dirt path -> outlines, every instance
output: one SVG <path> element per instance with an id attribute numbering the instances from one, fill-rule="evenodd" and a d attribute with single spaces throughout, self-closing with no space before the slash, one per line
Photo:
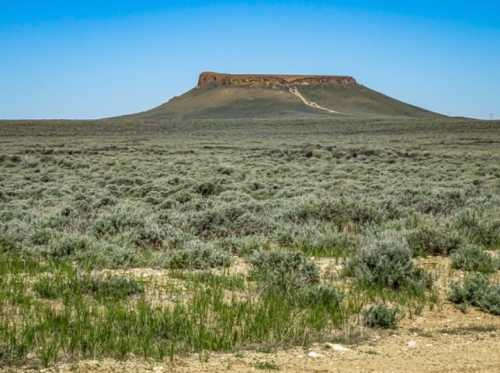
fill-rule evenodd
<path id="1" fill-rule="evenodd" d="M 323 107 L 316 103 L 308 100 L 301 94 L 297 87 L 292 87 L 288 89 L 290 93 L 297 97 L 306 105 L 313 108 L 335 114 L 341 114 L 343 113 L 327 108 Z"/>

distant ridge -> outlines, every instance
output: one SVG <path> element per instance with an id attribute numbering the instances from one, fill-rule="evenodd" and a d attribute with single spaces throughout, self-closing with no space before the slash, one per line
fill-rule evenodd
<path id="1" fill-rule="evenodd" d="M 302 118 L 346 116 L 353 117 L 444 117 L 444 116 L 403 102 L 370 89 L 358 83 L 356 79 L 350 76 L 322 75 L 252 74 L 227 74 L 215 72 L 202 72 L 199 76 L 197 86 L 180 96 L 176 97 L 154 109 L 131 116 L 152 121 L 171 118 L 190 119 L 284 118 Z"/>

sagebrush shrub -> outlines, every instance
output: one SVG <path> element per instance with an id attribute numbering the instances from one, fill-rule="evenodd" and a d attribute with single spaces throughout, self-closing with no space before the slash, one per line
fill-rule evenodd
<path id="1" fill-rule="evenodd" d="M 458 207 L 463 205 L 466 199 L 466 194 L 464 190 L 456 189 L 450 190 L 440 190 L 427 192 L 420 190 L 415 191 L 415 194 L 412 199 L 412 204 L 416 209 L 418 211 L 425 214 L 440 215 L 448 214 Z"/>
<path id="2" fill-rule="evenodd" d="M 117 199 L 112 196 L 102 196 L 95 201 L 92 206 L 95 209 L 99 209 L 105 207 L 111 206 L 115 206 L 117 203 Z"/>
<path id="3" fill-rule="evenodd" d="M 49 228 L 61 230 L 64 229 L 70 225 L 71 219 L 69 216 L 65 216 L 61 214 L 52 214 L 50 215 L 42 216 L 37 223 L 40 228 Z"/>
<path id="4" fill-rule="evenodd" d="M 199 184 L 194 187 L 194 191 L 199 194 L 205 197 L 207 197 L 212 195 L 219 194 L 222 190 L 222 188 L 219 182 L 211 181 L 207 181 Z"/>
<path id="5" fill-rule="evenodd" d="M 483 295 L 479 303 L 479 308 L 495 315 L 500 315 L 500 283 L 495 285 L 490 285 L 486 291 Z"/>
<path id="6" fill-rule="evenodd" d="M 200 241 L 189 241 L 184 243 L 182 248 L 170 251 L 163 254 L 158 260 L 161 267 L 172 269 L 204 269 L 229 266 L 231 262 L 231 258 L 228 253 L 217 248 L 214 245 Z"/>
<path id="7" fill-rule="evenodd" d="M 184 204 L 189 202 L 193 199 L 195 195 L 186 190 L 182 190 L 180 191 L 174 195 L 174 199 L 176 203 L 177 202 L 181 204 Z"/>
<path id="8" fill-rule="evenodd" d="M 452 263 L 452 267 L 455 269 L 459 269 L 467 271 L 475 271 L 485 273 L 491 273 L 496 271 L 499 267 L 500 261 L 477 246 L 467 246 L 454 252 L 451 257 Z"/>
<path id="9" fill-rule="evenodd" d="M 164 200 L 159 204 L 159 210 L 170 210 L 175 208 L 178 206 L 178 202 L 172 199 L 168 199 L 168 198 Z"/>
<path id="10" fill-rule="evenodd" d="M 0 221 L 0 246 L 2 246 L 4 250 L 16 250 L 21 248 L 23 243 L 30 234 L 30 225 L 21 220 L 15 218 L 7 223 L 3 224 Z"/>
<path id="11" fill-rule="evenodd" d="M 305 288 L 297 294 L 297 298 L 300 305 L 304 306 L 315 307 L 322 307 L 328 309 L 337 309 L 340 305 L 344 297 L 344 296 L 340 291 L 333 287 L 321 285 L 316 285 L 314 286 L 309 286 Z"/>
<path id="12" fill-rule="evenodd" d="M 399 310 L 396 308 L 391 308 L 384 304 L 378 304 L 370 307 L 363 312 L 363 320 L 365 325 L 369 327 L 374 328 L 394 329 L 397 325 L 398 320 L 397 317 Z"/>
<path id="13" fill-rule="evenodd" d="M 500 315 L 500 284 L 494 284 L 489 281 L 487 277 L 481 274 L 468 275 L 462 282 L 455 282 L 451 284 L 448 297 L 450 301 L 458 305 L 460 308 L 465 309 L 471 305 L 475 306 L 485 311 L 496 315 Z"/>
<path id="14" fill-rule="evenodd" d="M 46 256 L 54 258 L 69 258 L 76 254 L 79 254 L 88 251 L 92 248 L 92 240 L 88 237 L 83 235 L 72 233 L 63 233 L 53 240 L 46 246 L 45 246 L 39 251 Z"/>
<path id="15" fill-rule="evenodd" d="M 253 203 L 245 203 L 240 205 L 221 204 L 216 207 L 192 214 L 187 217 L 187 225 L 197 235 L 205 237 L 225 237 L 231 235 L 246 235 L 257 234 L 269 231 L 272 224 L 255 212 L 261 212 L 262 208 L 260 205 Z"/>
<path id="16" fill-rule="evenodd" d="M 462 246 L 463 241 L 459 234 L 455 230 L 441 226 L 432 226 L 429 224 L 425 224 L 409 232 L 406 237 L 409 247 L 415 256 L 440 255 L 446 256 L 458 249 Z"/>
<path id="17" fill-rule="evenodd" d="M 489 212 L 487 213 L 481 210 L 471 209 L 467 209 L 457 214 L 454 218 L 454 227 L 463 233 L 471 242 L 487 247 L 500 247 L 500 220 L 498 217 L 498 211 L 493 213 Z"/>
<path id="18" fill-rule="evenodd" d="M 182 231 L 181 231 L 172 225 L 167 223 L 160 223 L 156 217 L 147 217 L 141 225 L 132 231 L 133 239 L 135 244 L 142 247 L 153 247 L 158 248 L 162 246 L 174 246 L 183 240 L 185 236 Z"/>
<path id="19" fill-rule="evenodd" d="M 276 251 L 261 251 L 255 253 L 250 259 L 252 266 L 251 273 L 251 277 L 261 283 L 265 288 L 278 290 L 286 293 L 312 285 L 319 283 L 319 268 L 311 261 L 303 255 L 299 253 Z"/>
<path id="20" fill-rule="evenodd" d="M 247 236 L 239 237 L 232 236 L 225 238 L 219 241 L 219 245 L 224 249 L 236 255 L 241 256 L 249 256 L 255 252 L 263 248 L 269 248 L 270 243 L 269 239 L 262 235 L 251 235 Z"/>
<path id="21" fill-rule="evenodd" d="M 411 252 L 405 240 L 398 237 L 387 236 L 382 238 L 375 238 L 368 240 L 362 248 L 351 258 L 346 267 L 347 273 L 355 277 L 362 283 L 368 286 L 374 285 L 396 289 L 408 287 L 424 288 L 430 286 L 430 278 L 426 273 L 415 267 L 412 258 Z"/>
<path id="22" fill-rule="evenodd" d="M 57 236 L 57 230 L 50 228 L 43 228 L 35 227 L 31 236 L 31 242 L 35 245 L 39 246 L 42 245 L 46 245 Z"/>
<path id="23" fill-rule="evenodd" d="M 295 224 L 291 225 L 279 225 L 274 234 L 278 243 L 283 246 L 296 248 L 309 255 L 316 256 L 334 256 L 347 251 L 356 247 L 357 243 L 354 235 L 341 231 L 337 227 L 321 224 L 310 224 L 300 225 Z"/>
<path id="24" fill-rule="evenodd" d="M 97 237 L 106 236 L 112 236 L 129 229 L 133 229 L 143 226 L 143 221 L 144 217 L 137 213 L 136 209 L 117 206 L 111 212 L 104 214 L 98 216 L 94 223 L 92 228 Z"/>
<path id="25" fill-rule="evenodd" d="M 353 224 L 362 226 L 371 223 L 381 222 L 383 219 L 383 211 L 380 209 L 365 201 L 342 199 L 328 199 L 311 198 L 301 201 L 285 213 L 284 217 L 295 222 L 302 223 L 306 221 L 315 220 L 326 221 L 335 224 L 340 230 L 349 224 Z"/>
<path id="26" fill-rule="evenodd" d="M 140 253 L 129 244 L 118 242 L 108 242 L 100 240 L 93 243 L 92 250 L 90 250 L 75 253 L 71 258 L 76 260 L 92 267 L 109 268 L 131 267 L 140 263 Z"/>

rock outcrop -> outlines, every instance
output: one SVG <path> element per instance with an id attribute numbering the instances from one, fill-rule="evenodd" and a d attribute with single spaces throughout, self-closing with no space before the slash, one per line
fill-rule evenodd
<path id="1" fill-rule="evenodd" d="M 353 85 L 357 84 L 356 80 L 352 77 L 348 76 L 333 76 L 311 75 L 273 75 L 243 74 L 226 74 L 211 72 L 204 72 L 199 75 L 198 88 L 224 86 L 241 86 L 288 87 L 304 85 L 324 84 L 347 85 Z"/>

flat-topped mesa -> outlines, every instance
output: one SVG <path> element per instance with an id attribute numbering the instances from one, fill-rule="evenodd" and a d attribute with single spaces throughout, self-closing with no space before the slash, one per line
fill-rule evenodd
<path id="1" fill-rule="evenodd" d="M 348 76 L 333 76 L 311 75 L 278 75 L 256 74 L 226 74 L 211 72 L 204 72 L 199 75 L 198 88 L 217 86 L 277 86 L 282 86 L 287 87 L 299 85 L 329 84 L 344 85 L 353 85 L 357 84 L 356 80 L 352 77 Z"/>

